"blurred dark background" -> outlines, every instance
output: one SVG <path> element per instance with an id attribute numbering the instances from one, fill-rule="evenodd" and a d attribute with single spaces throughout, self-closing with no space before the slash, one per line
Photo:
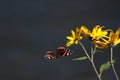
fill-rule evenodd
<path id="1" fill-rule="evenodd" d="M 47 50 L 51 50 L 55 51 L 55 49 L 59 46 L 65 46 L 66 40 L 65 36 L 70 35 L 70 31 L 71 29 L 75 29 L 76 26 L 79 26 L 84 25 L 90 28 L 90 29 L 97 24 L 106 26 L 106 28 L 110 28 L 114 30 L 116 30 L 120 25 L 120 1 L 118 0 L 1 0 L 0 3 L 0 80 L 98 80 L 89 61 L 72 61 L 72 59 L 81 56 L 85 55 L 84 54 L 80 46 L 75 45 L 69 48 L 74 51 L 74 52 L 75 53 L 68 57 L 58 60 L 45 60 L 44 58 L 44 54 L 45 54 Z M 109 49 L 105 49 L 103 53 L 101 53 L 97 54 L 95 59 L 96 59 L 97 68 L 99 68 L 100 64 L 101 64 L 109 60 Z M 119 50 L 120 45 L 114 49 L 114 56 L 116 60 L 116 62 L 115 66 L 119 76 L 120 78 L 120 58 Z M 115 78 L 113 74 L 112 69 L 108 69 L 110 70 L 105 71 L 102 76 L 103 80 L 115 80 Z M 87 46 L 89 46 L 87 42 L 82 42 Z"/>

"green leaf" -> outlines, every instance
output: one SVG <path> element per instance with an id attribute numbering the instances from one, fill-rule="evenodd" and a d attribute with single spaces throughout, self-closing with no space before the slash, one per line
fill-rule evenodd
<path id="1" fill-rule="evenodd" d="M 100 74 L 101 74 L 105 71 L 111 67 L 111 65 L 110 61 L 107 62 L 101 65 L 100 70 Z"/>
<path id="2" fill-rule="evenodd" d="M 88 58 L 85 56 L 83 56 L 78 58 L 72 59 L 73 61 L 78 60 L 86 60 Z"/>

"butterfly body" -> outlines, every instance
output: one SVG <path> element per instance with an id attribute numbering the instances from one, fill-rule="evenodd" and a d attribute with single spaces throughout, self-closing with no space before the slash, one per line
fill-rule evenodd
<path id="1" fill-rule="evenodd" d="M 56 53 L 55 53 L 51 51 L 47 51 L 47 55 L 46 53 L 44 57 L 47 59 L 56 59 L 60 58 L 71 55 L 72 53 L 72 51 L 68 49 L 66 49 L 63 47 L 59 47 L 56 49 Z"/>

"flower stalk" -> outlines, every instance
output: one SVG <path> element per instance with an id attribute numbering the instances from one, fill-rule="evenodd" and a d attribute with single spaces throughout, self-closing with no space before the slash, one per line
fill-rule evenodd
<path id="1" fill-rule="evenodd" d="M 111 54 L 111 63 L 114 74 L 116 78 L 116 80 L 119 80 L 118 76 L 115 69 L 113 61 L 113 48 L 111 46 L 110 50 Z"/>
<path id="2" fill-rule="evenodd" d="M 96 52 L 96 48 L 94 48 L 94 51 L 92 47 L 91 48 L 91 58 L 89 55 L 84 45 L 80 42 L 79 43 L 82 47 L 86 55 L 91 63 L 96 74 L 99 80 L 101 80 L 101 76 L 98 72 L 94 62 L 94 53 Z"/>
<path id="3" fill-rule="evenodd" d="M 86 60 L 86 57 L 87 57 L 89 61 L 90 61 L 95 72 L 99 80 L 101 80 L 101 76 L 103 72 L 107 70 L 112 66 L 113 71 L 116 78 L 116 80 L 119 80 L 117 73 L 114 66 L 113 53 L 113 47 L 118 46 L 116 45 L 120 44 L 120 26 L 116 31 L 115 33 L 113 30 L 109 29 L 104 29 L 106 30 L 102 29 L 105 27 L 103 26 L 97 25 L 95 26 L 94 26 L 92 30 L 89 30 L 86 26 L 76 27 L 76 30 L 71 30 L 71 36 L 66 36 L 66 37 L 68 40 L 66 44 L 67 47 L 72 46 L 74 44 L 78 45 L 79 44 L 80 44 L 86 56 L 84 57 L 80 58 L 82 57 L 80 57 L 76 59 L 73 60 Z M 94 62 L 95 61 L 94 58 L 94 54 L 95 54 L 97 49 L 104 49 L 106 48 L 110 48 L 111 52 L 110 50 L 111 54 L 111 58 L 110 61 L 105 62 L 107 63 L 101 64 L 99 71 L 98 71 Z M 90 40 L 91 44 L 92 44 L 91 46 L 91 50 L 90 55 L 88 52 L 85 47 L 81 42 L 81 40 L 84 40 L 82 39 L 86 39 Z"/>

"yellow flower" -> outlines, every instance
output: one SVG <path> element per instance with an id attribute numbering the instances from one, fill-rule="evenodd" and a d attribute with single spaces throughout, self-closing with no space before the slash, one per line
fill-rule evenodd
<path id="1" fill-rule="evenodd" d="M 96 48 L 101 48 L 99 49 L 108 48 L 108 43 L 104 41 L 92 41 L 92 44 L 94 44 Z"/>
<path id="2" fill-rule="evenodd" d="M 120 28 L 119 28 L 115 31 L 117 32 L 111 31 L 110 33 L 108 37 L 109 37 L 108 40 L 104 39 L 101 39 L 104 41 L 93 41 L 93 45 L 94 44 L 99 48 L 104 48 L 113 47 L 120 43 L 120 36 L 119 38 L 120 34 Z"/>
<path id="3" fill-rule="evenodd" d="M 104 26 L 96 25 L 92 30 L 91 32 L 88 28 L 87 30 L 87 27 L 83 26 L 81 28 L 83 35 L 85 35 L 85 37 L 87 37 L 91 39 L 92 40 L 98 40 L 103 37 L 109 38 L 105 35 L 107 35 L 109 30 L 102 30 Z"/>
<path id="4" fill-rule="evenodd" d="M 104 26 L 101 26 L 97 25 L 93 28 L 92 32 L 91 37 L 92 35 L 92 40 L 98 40 L 103 37 L 109 38 L 105 35 L 107 35 L 109 30 L 102 30 Z"/>
<path id="5" fill-rule="evenodd" d="M 81 26 L 81 32 L 84 36 L 84 38 L 89 38 L 90 37 L 91 31 L 85 26 Z"/>
<path id="6" fill-rule="evenodd" d="M 115 34 L 112 30 L 110 33 L 109 40 L 107 41 L 115 46 L 120 43 L 120 27 L 116 30 Z"/>
<path id="7" fill-rule="evenodd" d="M 81 29 L 77 27 L 76 26 L 76 31 L 72 30 L 71 29 L 71 34 L 73 35 L 69 36 L 66 36 L 66 37 L 68 40 L 66 44 L 67 47 L 73 45 L 74 44 L 78 44 L 80 42 L 78 41 L 82 39 L 82 36 L 80 36 L 81 32 Z"/>

